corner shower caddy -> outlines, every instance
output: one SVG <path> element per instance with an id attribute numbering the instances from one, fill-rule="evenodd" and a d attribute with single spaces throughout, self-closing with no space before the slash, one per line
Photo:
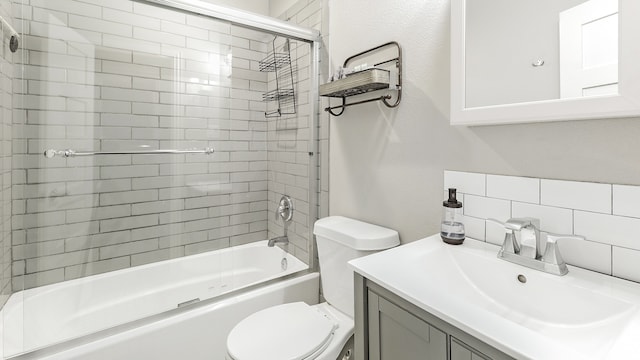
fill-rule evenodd
<path id="1" fill-rule="evenodd" d="M 320 96 L 342 98 L 342 105 L 334 106 L 330 106 L 324 109 L 332 115 L 337 116 L 342 115 L 346 107 L 376 101 L 382 101 L 387 107 L 392 108 L 397 107 L 401 101 L 402 89 L 402 53 L 400 45 L 396 42 L 392 41 L 359 53 L 347 58 L 342 66 L 346 69 L 350 62 L 357 58 L 363 57 L 381 49 L 388 47 L 393 47 L 397 48 L 397 57 L 381 61 L 373 65 L 373 67 L 365 70 L 349 74 L 344 78 L 327 83 L 320 86 Z M 396 101 L 393 103 L 387 102 L 393 97 L 388 94 L 373 98 L 358 101 L 346 104 L 346 98 L 352 96 L 385 89 L 393 90 L 397 91 Z M 390 63 L 394 63 L 397 71 L 397 83 L 392 77 L 395 72 L 377 67 Z M 339 113 L 334 113 L 333 109 L 341 109 Z"/>
<path id="2" fill-rule="evenodd" d="M 272 42 L 272 47 L 273 51 L 265 58 L 259 62 L 259 71 L 275 73 L 275 89 L 267 92 L 263 94 L 263 101 L 268 102 L 275 102 L 276 106 L 276 110 L 269 110 L 265 111 L 265 118 L 275 117 L 279 117 L 283 115 L 292 115 L 296 113 L 296 106 L 294 86 L 293 71 L 290 52 L 290 41 L 286 38 L 280 52 L 277 51 L 276 43 L 277 35 Z"/>

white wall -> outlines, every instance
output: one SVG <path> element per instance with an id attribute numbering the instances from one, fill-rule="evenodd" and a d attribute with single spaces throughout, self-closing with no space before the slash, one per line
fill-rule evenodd
<path id="1" fill-rule="evenodd" d="M 269 3 L 269 15 L 274 17 L 278 17 L 293 6 L 293 5 L 297 3 L 299 1 L 293 0 L 270 0 Z"/>
<path id="2" fill-rule="evenodd" d="M 443 171 L 447 169 L 486 173 L 640 185 L 640 167 L 637 162 L 640 151 L 640 120 L 624 119 L 478 127 L 453 127 L 449 125 L 450 6 L 447 0 L 407 0 L 399 4 L 380 0 L 337 0 L 330 3 L 331 63 L 333 68 L 354 53 L 391 40 L 397 40 L 404 49 L 404 90 L 402 103 L 395 111 L 376 104 L 367 104 L 348 108 L 342 116 L 330 120 L 330 214 L 350 216 L 397 229 L 404 243 L 438 232 L 443 192 Z"/>

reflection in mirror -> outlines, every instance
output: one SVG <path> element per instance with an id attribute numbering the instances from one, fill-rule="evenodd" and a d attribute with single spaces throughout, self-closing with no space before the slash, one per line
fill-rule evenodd
<path id="1" fill-rule="evenodd" d="M 557 99 L 618 94 L 618 0 L 486 0 L 482 1 L 466 1 L 465 48 L 465 108 L 469 108 Z"/>

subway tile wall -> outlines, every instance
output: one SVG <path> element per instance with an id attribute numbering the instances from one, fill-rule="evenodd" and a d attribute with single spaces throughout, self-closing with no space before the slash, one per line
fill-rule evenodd
<path id="1" fill-rule="evenodd" d="M 640 232 L 640 213 L 638 203 L 640 196 L 640 186 L 634 186 L 532 178 L 449 171 L 444 171 L 444 188 L 457 187 L 463 206 L 465 228 L 468 237 L 501 246 L 504 236 L 504 228 L 485 219 L 492 218 L 504 221 L 512 217 L 531 217 L 540 219 L 541 232 L 583 236 L 584 240 L 563 239 L 558 242 L 563 258 L 569 264 L 640 283 Z"/>
<path id="2" fill-rule="evenodd" d="M 0 308 L 4 305 L 11 293 L 11 178 L 12 156 L 11 150 L 12 122 L 12 107 L 14 64 L 14 56 L 9 49 L 9 37 L 3 37 L 0 47 L 0 169 Z M 11 2 L 4 1 L 0 3 L 0 15 L 10 23 L 14 25 L 11 9 Z"/>
<path id="3" fill-rule="evenodd" d="M 258 61 L 266 56 L 270 36 L 203 17 L 126 0 L 99 2 L 88 0 L 25 0 L 23 6 L 13 6 L 24 31 L 24 80 L 14 82 L 13 140 L 13 291 L 195 253 L 266 239 L 272 211 L 270 188 L 270 150 L 279 143 L 268 133 L 278 128 L 265 119 L 262 94 L 269 86 L 268 74 L 258 71 Z M 41 154 L 44 149 L 131 150 L 141 148 L 202 148 L 210 146 L 216 149 L 215 155 L 128 155 L 45 159 Z M 308 190 L 302 177 L 309 160 L 299 155 L 311 120 L 307 118 L 296 125 L 294 157 L 283 155 L 285 170 L 295 173 L 296 190 L 308 205 Z M 294 253 L 301 256 L 307 253 L 307 245 L 298 241 Z"/>
<path id="4" fill-rule="evenodd" d="M 308 140 L 313 137 L 314 121 L 311 116 L 312 103 L 310 98 L 311 76 L 319 76 L 311 74 L 311 50 L 308 45 L 294 40 L 290 45 L 294 71 L 294 88 L 296 95 L 297 114 L 271 119 L 268 124 L 269 174 L 269 207 L 270 215 L 276 208 L 282 194 L 287 194 L 293 199 L 295 208 L 294 217 L 287 231 L 290 242 L 289 251 L 305 262 L 309 262 L 312 242 L 311 228 L 318 215 L 317 209 L 311 206 L 318 206 L 319 190 L 317 174 L 319 174 L 316 145 Z M 279 19 L 317 30 L 323 32 L 323 11 L 325 7 L 322 0 L 299 0 L 281 15 Z M 269 216 L 269 237 L 281 236 L 284 230 L 282 222 L 275 220 L 275 216 Z M 270 72 L 268 86 L 271 90 L 275 85 L 275 78 Z M 282 42 L 276 41 L 276 46 L 282 45 Z M 270 43 L 268 50 L 272 50 Z"/>

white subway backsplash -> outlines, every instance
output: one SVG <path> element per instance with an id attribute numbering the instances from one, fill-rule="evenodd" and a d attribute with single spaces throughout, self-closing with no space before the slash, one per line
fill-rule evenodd
<path id="1" fill-rule="evenodd" d="M 568 264 L 630 280 L 640 282 L 640 234 L 640 186 L 622 185 L 495 175 L 454 171 L 444 171 L 444 190 L 453 187 L 458 189 L 459 197 L 463 202 L 464 220 L 469 238 L 494 244 L 501 245 L 504 237 L 504 228 L 485 219 L 494 218 L 503 222 L 512 217 L 531 217 L 539 219 L 541 231 L 551 233 L 582 236 L 585 240 L 559 240 L 559 246 L 563 257 Z"/>

